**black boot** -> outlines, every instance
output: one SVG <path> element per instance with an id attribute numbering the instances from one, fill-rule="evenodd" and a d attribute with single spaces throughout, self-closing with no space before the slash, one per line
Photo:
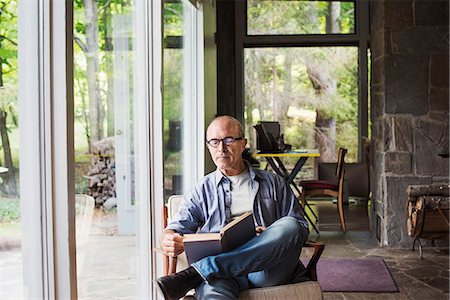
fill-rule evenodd
<path id="1" fill-rule="evenodd" d="M 203 279 L 197 271 L 192 267 L 188 267 L 187 269 L 177 273 L 170 275 L 161 277 L 156 280 L 160 289 L 162 292 L 166 300 L 173 300 L 182 298 L 188 291 L 199 286 L 203 281 Z"/>

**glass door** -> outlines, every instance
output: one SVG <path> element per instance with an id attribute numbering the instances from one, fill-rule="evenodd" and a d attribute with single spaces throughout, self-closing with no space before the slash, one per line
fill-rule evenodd
<path id="1" fill-rule="evenodd" d="M 162 54 L 161 39 L 161 4 L 156 1 L 40 1 L 7 2 L 9 20 L 3 20 L 6 7 L 2 4 L 0 29 L 3 35 L 6 24 L 12 31 L 6 44 L 2 34 L 0 55 L 2 66 L 9 66 L 10 78 L 2 77 L 12 92 L 7 98 L 2 89 L 2 102 L 19 98 L 20 108 L 20 145 L 21 197 L 21 203 L 22 243 L 14 255 L 1 255 L 1 282 L 1 298 L 70 299 L 108 299 L 112 298 L 143 299 L 153 298 L 152 281 L 155 268 L 153 257 L 154 231 L 160 221 L 160 207 L 153 206 L 154 199 L 162 199 L 162 150 L 162 99 L 160 87 Z M 17 53 L 15 37 L 19 30 L 19 88 L 15 88 L 16 64 Z M 17 113 L 5 120 L 8 127 L 0 130 L 10 130 L 17 139 L 17 131 L 13 128 Z M 4 238 L 3 223 L 12 224 L 18 219 L 1 206 L 0 215 L 10 215 L 11 222 L 0 222 Z M 15 27 L 14 13 L 19 13 L 18 31 Z M 15 168 L 3 166 L 0 158 L 0 170 L 9 171 Z M 5 269 L 10 263 L 13 267 Z"/>
<path id="2" fill-rule="evenodd" d="M 74 3 L 74 42 L 75 162 L 77 269 L 78 299 L 150 298 L 152 254 L 149 237 L 155 210 L 150 206 L 158 191 L 151 191 L 152 181 L 161 182 L 161 177 L 153 171 L 149 155 L 152 148 L 162 143 L 150 142 L 149 135 L 155 140 L 162 139 L 157 124 L 162 116 L 151 113 L 159 107 L 158 89 L 153 90 L 154 94 L 147 94 L 155 82 L 152 77 L 147 76 L 149 68 L 158 79 L 158 68 L 149 64 L 148 57 L 154 56 L 156 65 L 161 52 L 160 45 L 150 39 L 152 32 L 146 31 L 146 27 L 152 28 L 158 17 L 146 17 L 151 5 L 155 12 L 162 7 L 155 2 L 90 0 Z M 157 148 L 152 159 L 157 162 L 162 154 Z M 148 49 L 147 43 L 153 43 L 154 47 Z"/>

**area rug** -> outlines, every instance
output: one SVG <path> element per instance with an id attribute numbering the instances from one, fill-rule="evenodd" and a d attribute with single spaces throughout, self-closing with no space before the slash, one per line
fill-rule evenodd
<path id="1" fill-rule="evenodd" d="M 343 258 L 339 259 L 320 259 L 317 265 L 317 275 L 319 284 L 324 292 L 398 292 L 398 289 L 383 259 L 379 258 L 361 259 L 352 259 Z"/>

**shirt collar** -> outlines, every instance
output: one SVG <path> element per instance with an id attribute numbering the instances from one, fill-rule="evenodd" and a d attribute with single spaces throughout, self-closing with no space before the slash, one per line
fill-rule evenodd
<path id="1" fill-rule="evenodd" d="M 262 178 L 261 174 L 259 172 L 255 172 L 251 165 L 248 161 L 244 160 L 244 162 L 246 165 L 250 175 L 251 180 L 254 181 L 256 177 L 261 178 Z M 219 185 L 222 180 L 228 180 L 224 174 L 218 169 L 217 168 L 214 175 L 215 177 L 215 182 L 217 186 Z"/>

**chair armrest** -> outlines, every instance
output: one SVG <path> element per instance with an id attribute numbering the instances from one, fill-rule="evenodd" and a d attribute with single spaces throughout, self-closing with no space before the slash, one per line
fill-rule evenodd
<path id="1" fill-rule="evenodd" d="M 306 276 L 312 280 L 317 282 L 317 271 L 316 266 L 319 259 L 324 249 L 325 245 L 324 243 L 311 241 L 306 241 L 303 247 L 312 247 L 314 248 L 314 252 L 306 267 Z"/>
<path id="2" fill-rule="evenodd" d="M 154 248 L 154 251 L 163 255 L 164 259 L 163 263 L 164 273 L 165 276 L 168 275 L 172 274 L 176 272 L 177 262 L 177 257 L 168 256 L 161 248 Z"/>

